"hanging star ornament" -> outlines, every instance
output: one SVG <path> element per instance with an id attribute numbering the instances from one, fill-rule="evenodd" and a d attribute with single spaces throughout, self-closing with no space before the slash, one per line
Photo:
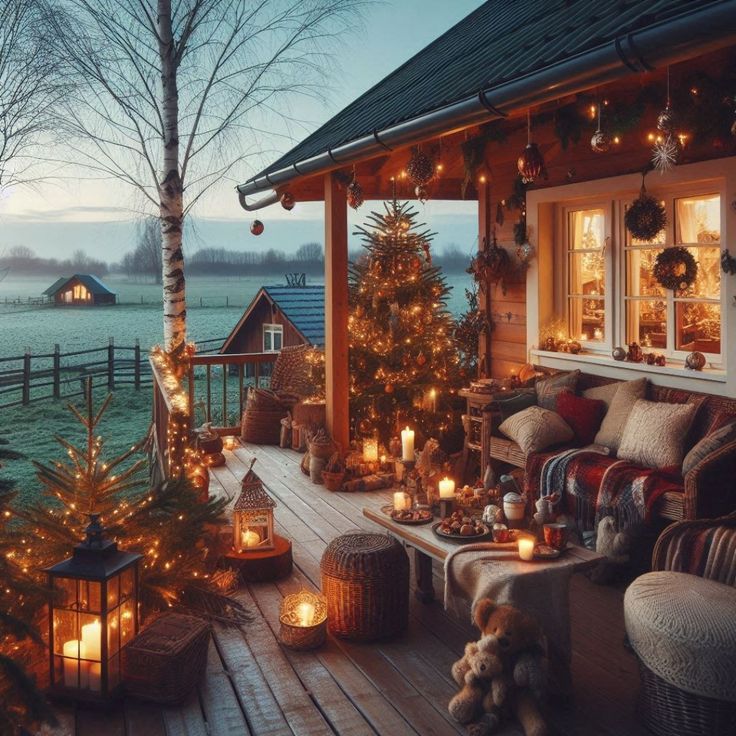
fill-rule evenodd
<path id="1" fill-rule="evenodd" d="M 676 137 L 672 135 L 667 135 L 655 143 L 652 150 L 652 164 L 656 170 L 663 174 L 668 171 L 677 164 L 680 153 L 680 144 Z"/>

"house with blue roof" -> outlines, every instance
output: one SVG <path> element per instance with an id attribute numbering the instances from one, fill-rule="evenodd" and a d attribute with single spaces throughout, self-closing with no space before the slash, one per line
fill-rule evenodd
<path id="1" fill-rule="evenodd" d="M 325 294 L 324 285 L 307 285 L 302 281 L 292 279 L 287 285 L 262 286 L 224 343 L 220 352 L 228 354 L 237 353 L 258 353 L 279 352 L 281 348 L 305 344 L 316 347 L 323 347 L 325 338 Z"/>
<path id="2" fill-rule="evenodd" d="M 53 300 L 56 306 L 91 306 L 114 305 L 116 301 L 116 293 L 111 290 L 97 277 L 91 274 L 76 274 L 69 277 L 60 277 L 42 293 Z"/>

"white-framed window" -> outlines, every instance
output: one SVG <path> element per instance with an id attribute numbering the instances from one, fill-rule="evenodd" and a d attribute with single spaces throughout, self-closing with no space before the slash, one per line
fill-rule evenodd
<path id="1" fill-rule="evenodd" d="M 569 334 L 587 349 L 601 349 L 610 347 L 613 333 L 612 305 L 613 283 L 613 263 L 611 247 L 611 206 L 604 203 L 591 203 L 584 206 L 564 207 L 565 278 L 565 304 Z"/>
<path id="2" fill-rule="evenodd" d="M 267 324 L 263 324 L 263 352 L 278 352 L 282 349 L 283 341 L 283 325 L 277 324 Z"/>
<path id="3" fill-rule="evenodd" d="M 721 246 L 721 193 L 710 188 L 683 187 L 674 192 L 664 193 L 661 199 L 667 213 L 667 226 L 649 242 L 636 241 L 626 230 L 624 273 L 624 333 L 627 342 L 637 341 L 645 349 L 652 349 L 681 360 L 691 351 L 703 352 L 711 361 L 720 362 L 722 353 L 721 274 L 720 260 Z M 685 246 L 698 264 L 697 278 L 693 284 L 683 290 L 663 289 L 652 275 L 657 254 L 665 247 Z"/>

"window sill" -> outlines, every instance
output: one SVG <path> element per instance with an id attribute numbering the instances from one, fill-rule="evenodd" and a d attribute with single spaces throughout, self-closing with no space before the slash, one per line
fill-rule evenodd
<path id="1" fill-rule="evenodd" d="M 710 368 L 705 368 L 701 371 L 687 370 L 681 362 L 672 361 L 665 366 L 656 366 L 643 363 L 635 363 L 623 361 L 617 361 L 610 357 L 588 353 L 573 354 L 532 349 L 531 354 L 534 358 L 559 360 L 577 364 L 595 365 L 643 373 L 670 376 L 723 383 L 727 383 L 727 374 L 725 370 Z"/>

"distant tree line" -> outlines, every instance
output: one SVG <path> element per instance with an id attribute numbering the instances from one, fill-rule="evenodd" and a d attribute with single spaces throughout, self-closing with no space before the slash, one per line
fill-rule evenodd
<path id="1" fill-rule="evenodd" d="M 5 252 L 0 254 L 0 269 L 9 268 L 10 275 L 33 275 L 68 276 L 78 273 L 89 273 L 100 277 L 107 275 L 110 269 L 106 263 L 88 256 L 84 250 L 75 250 L 70 259 L 40 258 L 33 250 L 26 246 L 19 245 L 10 248 Z"/>

